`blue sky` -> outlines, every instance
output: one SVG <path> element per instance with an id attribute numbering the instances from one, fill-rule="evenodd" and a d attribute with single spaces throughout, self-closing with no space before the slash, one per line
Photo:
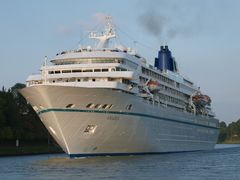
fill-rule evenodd
<path id="1" fill-rule="evenodd" d="M 180 72 L 188 77 L 200 87 L 202 91 L 212 97 L 213 106 L 218 118 L 227 122 L 231 122 L 240 118 L 240 55 L 240 25 L 239 21 L 240 15 L 240 1 L 234 0 L 203 0 L 199 1 L 195 0 L 124 0 L 118 1 L 100 0 L 53 0 L 49 1 L 45 0 L 38 1 L 30 0 L 21 1 L 17 0 L 4 0 L 0 2 L 0 50 L 1 56 L 0 60 L 1 64 L 0 69 L 0 85 L 8 88 L 12 86 L 17 82 L 24 83 L 28 75 L 32 73 L 36 73 L 43 62 L 45 54 L 51 59 L 57 53 L 63 50 L 70 49 L 77 47 L 80 42 L 84 42 L 84 35 L 97 24 L 98 24 L 104 14 L 111 15 L 115 23 L 119 28 L 120 41 L 130 46 L 134 46 L 134 41 L 137 49 L 138 53 L 146 57 L 150 64 L 156 55 L 160 45 L 168 44 L 179 65 Z"/>

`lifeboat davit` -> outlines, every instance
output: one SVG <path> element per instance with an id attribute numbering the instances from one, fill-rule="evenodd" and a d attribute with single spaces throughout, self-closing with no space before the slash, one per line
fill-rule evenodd
<path id="1" fill-rule="evenodd" d="M 150 80 L 147 84 L 148 88 L 151 92 L 160 90 L 160 83 L 156 81 L 152 80 Z"/>

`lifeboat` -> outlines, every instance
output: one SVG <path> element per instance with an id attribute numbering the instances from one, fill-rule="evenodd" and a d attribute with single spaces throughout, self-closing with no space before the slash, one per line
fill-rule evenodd
<path id="1" fill-rule="evenodd" d="M 160 83 L 156 81 L 152 80 L 150 80 L 147 84 L 148 88 L 151 92 L 160 90 Z"/>
<path id="2" fill-rule="evenodd" d="M 209 96 L 201 94 L 202 93 L 198 93 L 192 97 L 193 102 L 195 105 L 199 105 L 203 106 L 210 105 L 211 101 L 211 98 Z"/>

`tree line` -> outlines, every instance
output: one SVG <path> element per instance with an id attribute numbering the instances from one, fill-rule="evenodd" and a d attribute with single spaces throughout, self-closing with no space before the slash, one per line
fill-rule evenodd
<path id="1" fill-rule="evenodd" d="M 35 112 L 32 108 L 18 91 L 20 89 L 24 88 L 26 85 L 18 83 L 14 85 L 14 86 L 7 90 L 3 86 L 0 92 L 0 143 L 18 139 L 24 141 L 43 141 L 47 140 L 49 136 L 47 131 L 44 126 Z"/>
<path id="2" fill-rule="evenodd" d="M 235 122 L 233 122 L 228 125 L 224 122 L 220 122 L 220 130 L 218 140 L 219 143 L 240 143 L 240 119 L 239 119 Z"/>

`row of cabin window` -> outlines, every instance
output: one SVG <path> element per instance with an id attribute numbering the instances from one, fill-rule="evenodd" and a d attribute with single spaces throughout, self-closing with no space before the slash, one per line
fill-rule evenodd
<path id="1" fill-rule="evenodd" d="M 106 78 L 108 79 L 104 78 L 91 78 L 85 77 L 87 78 L 74 78 L 64 79 L 60 79 L 49 81 L 53 83 L 58 82 L 81 82 L 94 81 L 92 82 L 99 81 L 107 81 L 105 80 L 110 81 L 114 81 L 121 82 L 121 78 Z M 121 83 L 123 83 L 127 84 L 124 82 Z"/>
<path id="2" fill-rule="evenodd" d="M 28 85 L 41 84 L 44 82 L 37 80 L 33 80 L 35 81 L 30 81 L 26 82 L 28 83 Z"/>
<path id="3" fill-rule="evenodd" d="M 60 70 L 52 71 L 48 71 L 48 74 L 55 74 L 68 73 L 72 73 L 87 72 L 106 72 L 113 71 L 111 72 L 116 71 L 127 71 L 127 69 L 119 67 L 115 67 L 117 68 L 103 69 L 83 69 L 67 70 Z"/>
<path id="4" fill-rule="evenodd" d="M 170 96 L 166 95 L 160 93 L 159 96 L 159 97 L 161 100 L 170 102 L 181 105 L 185 105 L 185 102 L 184 101 Z"/>
<path id="5" fill-rule="evenodd" d="M 88 103 L 90 104 L 86 105 L 86 108 L 94 109 L 92 108 L 99 109 L 110 109 L 114 106 L 111 104 L 98 104 Z"/>
<path id="6" fill-rule="evenodd" d="M 96 104 L 96 105 L 92 103 L 91 103 L 87 105 L 86 104 L 86 108 L 92 108 L 90 109 L 94 108 L 101 109 L 99 108 L 104 109 L 110 109 L 114 106 L 111 104 Z M 68 104 L 67 103 L 66 108 L 74 108 L 75 106 L 75 104 Z M 41 105 L 40 108 L 42 107 Z"/>
<path id="7" fill-rule="evenodd" d="M 72 61 L 62 62 L 58 62 L 57 65 L 70 64 L 91 64 L 95 63 L 93 64 L 98 63 L 122 63 L 123 65 L 123 59 L 76 59 Z"/>
<path id="8" fill-rule="evenodd" d="M 181 84 L 181 88 L 186 91 L 193 93 L 193 89 L 190 87 L 184 84 Z"/>
<path id="9" fill-rule="evenodd" d="M 182 111 L 184 109 L 173 105 L 167 104 L 160 102 L 155 101 L 154 104 L 154 106 L 167 106 L 175 109 L 179 111 Z M 144 99 L 143 103 L 144 102 L 149 104 L 153 104 L 153 101 Z"/>
<path id="10" fill-rule="evenodd" d="M 88 103 L 90 104 L 86 105 L 86 108 L 95 109 L 110 109 L 114 106 L 111 104 L 96 104 L 96 105 L 92 103 Z M 128 104 L 125 108 L 127 110 L 131 110 L 132 108 L 132 104 Z"/>
<path id="11" fill-rule="evenodd" d="M 138 64 L 135 63 L 126 59 L 79 59 L 79 60 L 64 62 L 60 63 L 62 62 L 57 63 L 57 65 L 73 64 L 88 64 L 103 63 L 115 63 L 124 64 L 134 69 L 137 69 L 138 65 Z"/>
<path id="12" fill-rule="evenodd" d="M 165 89 L 166 91 L 171 93 L 172 94 L 177 95 L 181 97 L 183 97 L 183 93 L 176 90 L 172 88 L 166 87 L 165 85 Z"/>
<path id="13" fill-rule="evenodd" d="M 174 81 L 170 79 L 155 72 L 150 70 L 151 69 L 147 69 L 143 67 L 142 68 L 142 73 L 146 75 L 150 76 L 156 79 L 160 80 L 169 84 L 174 85 Z"/>
<path id="14" fill-rule="evenodd" d="M 81 59 L 77 60 L 64 62 L 57 62 L 54 64 L 58 65 L 62 65 L 73 64 L 91 64 L 95 63 L 93 64 L 98 63 L 120 63 L 118 64 L 122 63 L 121 60 L 116 59 L 114 60 L 108 59 L 110 60 L 106 59 L 93 60 L 91 59 Z"/>
<path id="15" fill-rule="evenodd" d="M 165 86 L 161 84 L 158 86 L 160 86 L 160 90 L 164 90 L 168 91 L 172 94 L 177 95 L 183 97 L 183 93 L 172 88 Z M 140 82 L 142 83 L 146 83 L 147 82 L 147 78 L 145 78 L 141 76 L 140 77 Z"/>
<path id="16" fill-rule="evenodd" d="M 90 103 L 86 105 L 86 108 L 93 109 L 111 109 L 113 106 L 113 104 L 96 104 Z M 74 108 L 75 106 L 75 104 L 70 104 L 72 103 L 68 104 L 64 107 L 69 108 Z M 132 108 L 132 104 L 130 104 L 126 106 L 127 111 L 128 110 L 131 110 Z M 44 107 L 40 105 L 39 108 L 36 106 L 34 106 L 34 109 L 37 111 L 40 107 L 40 109 L 44 109 Z"/>

